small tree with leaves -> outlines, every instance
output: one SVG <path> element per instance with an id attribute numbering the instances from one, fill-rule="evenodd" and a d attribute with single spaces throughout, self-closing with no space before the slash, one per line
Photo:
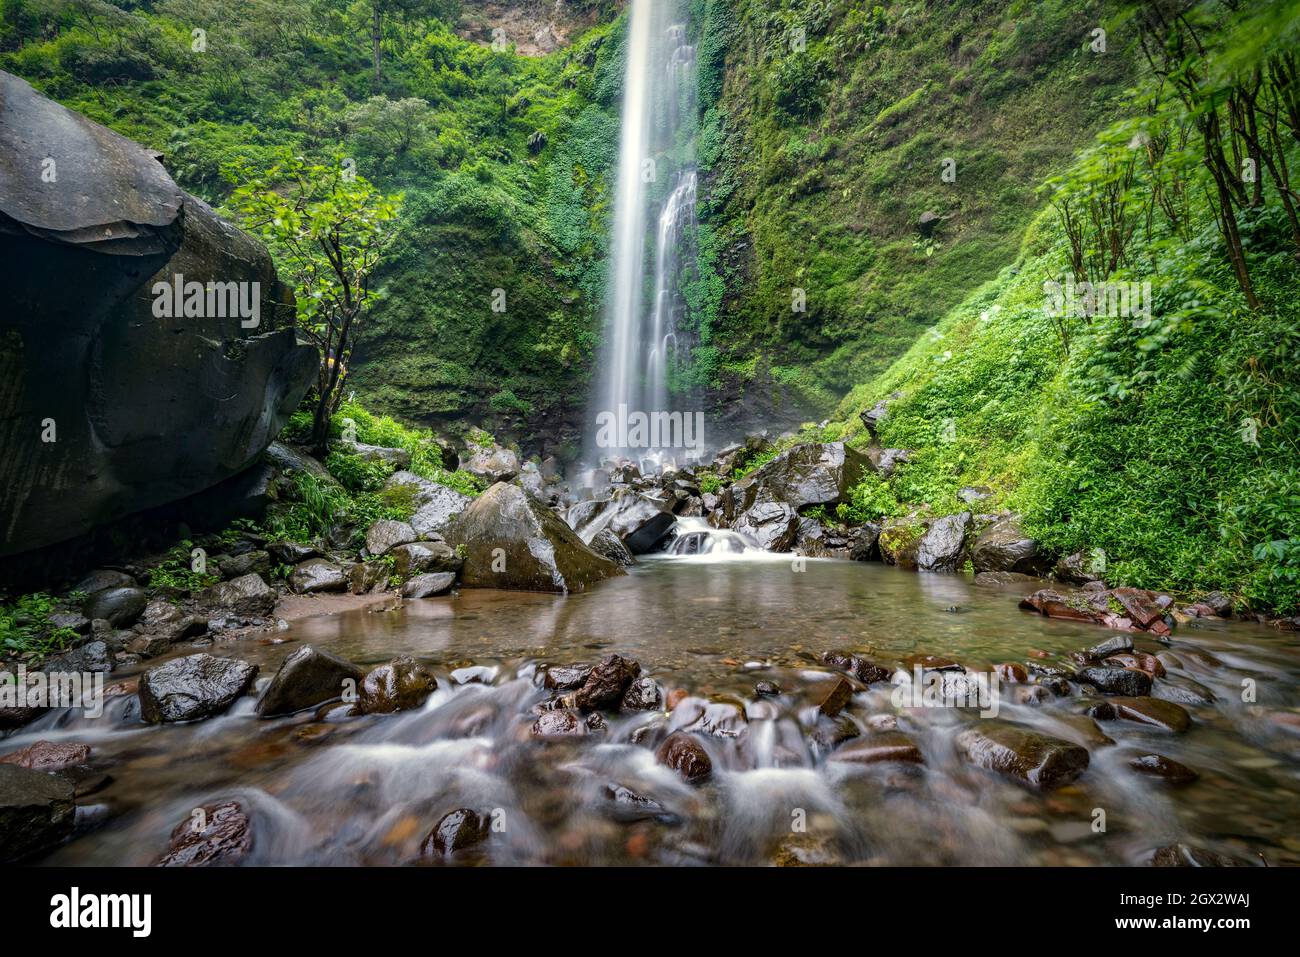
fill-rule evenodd
<path id="1" fill-rule="evenodd" d="M 371 287 L 375 269 L 394 234 L 393 227 L 402 200 L 400 194 L 385 196 L 355 171 L 352 164 L 337 155 L 330 164 L 317 164 L 286 151 L 263 173 L 238 162 L 227 167 L 224 173 L 236 187 L 227 204 L 245 228 L 264 238 L 281 271 L 293 285 L 297 302 L 297 326 L 321 351 L 311 443 L 318 452 L 326 450 L 331 420 L 341 401 L 348 364 L 361 330 L 364 312 L 379 294 Z"/>

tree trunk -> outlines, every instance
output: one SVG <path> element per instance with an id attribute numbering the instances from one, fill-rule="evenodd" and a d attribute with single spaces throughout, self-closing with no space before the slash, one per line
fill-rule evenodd
<path id="1" fill-rule="evenodd" d="M 372 5 L 372 21 L 371 30 L 373 65 L 373 90 L 376 94 L 380 92 L 382 78 L 381 65 L 382 14 L 379 3 L 375 2 Z"/>

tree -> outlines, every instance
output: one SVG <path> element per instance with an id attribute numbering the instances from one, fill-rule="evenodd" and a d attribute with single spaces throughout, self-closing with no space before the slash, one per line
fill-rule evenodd
<path id="1" fill-rule="evenodd" d="M 384 30 L 384 17 L 391 15 L 401 19 L 412 18 L 438 18 L 453 24 L 459 14 L 459 0 L 371 0 L 370 32 L 371 36 L 373 69 L 372 88 L 374 93 L 379 93 L 382 82 L 382 60 L 381 47 Z"/>
<path id="2" fill-rule="evenodd" d="M 326 450 L 331 420 L 341 401 L 348 363 L 360 333 L 365 309 L 377 295 L 370 285 L 383 251 L 394 236 L 391 224 L 398 214 L 401 195 L 384 196 L 338 155 L 329 165 L 314 164 L 286 150 L 269 170 L 260 173 L 243 164 L 232 164 L 224 172 L 237 187 L 227 204 L 246 229 L 263 237 L 281 269 L 292 281 L 297 299 L 297 323 L 302 333 L 320 349 L 312 443 L 318 453 Z"/>

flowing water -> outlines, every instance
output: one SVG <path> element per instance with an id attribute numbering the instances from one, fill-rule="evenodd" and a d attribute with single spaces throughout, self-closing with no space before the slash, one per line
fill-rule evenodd
<path id="1" fill-rule="evenodd" d="M 619 158 L 616 182 L 605 338 L 593 401 L 593 415 L 684 413 L 690 410 L 670 407 L 669 377 L 677 354 L 685 346 L 678 323 L 686 307 L 680 281 L 692 265 L 697 175 L 694 161 L 695 53 L 681 21 L 681 5 L 671 0 L 632 0 L 630 5 Z M 669 446 L 667 436 L 651 446 L 620 439 L 612 443 L 599 442 L 591 457 L 653 454 Z"/>
<path id="2" fill-rule="evenodd" d="M 845 713 L 859 729 L 890 719 L 921 748 L 924 764 L 856 765 L 830 759 L 815 735 L 815 704 L 831 673 L 819 661 L 826 649 L 855 649 L 889 665 L 917 652 L 951 657 L 976 670 L 1007 661 L 1055 663 L 1061 653 L 1098 643 L 1113 633 L 1095 626 L 1044 619 L 1016 608 L 1022 589 L 985 588 L 957 575 L 918 574 L 876 564 L 814 559 L 796 572 L 790 558 L 715 552 L 703 557 L 646 559 L 626 576 L 573 596 L 471 590 L 385 612 L 356 611 L 297 622 L 286 631 L 218 644 L 207 650 L 260 662 L 259 689 L 286 655 L 305 641 L 370 667 L 405 652 L 432 663 L 440 687 L 418 712 L 350 718 L 344 706 L 266 722 L 254 716 L 252 695 L 222 716 L 192 725 L 151 727 L 138 723 L 133 694 L 113 698 L 103 717 L 50 716 L 3 742 L 5 752 L 40 739 L 85 741 L 114 780 L 80 809 L 83 833 L 44 860 L 52 864 L 147 864 L 167 847 L 169 833 L 197 807 L 229 797 L 241 801 L 254 819 L 253 864 L 398 864 L 416 861 L 421 840 L 443 815 L 460 806 L 495 814 L 500 827 L 480 847 L 455 854 L 452 863 L 539 864 L 758 864 L 793 852 L 815 860 L 876 864 L 1140 864 L 1157 847 L 1179 841 L 1271 865 L 1300 863 L 1300 645 L 1295 634 L 1219 621 L 1180 626 L 1167 646 L 1139 636 L 1137 647 L 1163 655 L 1172 686 L 1209 689 L 1217 703 L 1189 707 L 1194 725 L 1181 736 L 1120 721 L 1101 724 L 1114 743 L 1098 745 L 1077 721 L 1077 696 L 1021 705 L 1004 695 L 1000 717 L 1088 745 L 1092 765 L 1074 784 L 1045 794 L 962 763 L 952 745 L 956 731 L 979 718 L 969 709 L 895 707 L 887 683 L 857 693 Z M 664 688 L 690 694 L 672 711 L 611 715 L 606 732 L 547 743 L 530 737 L 535 707 L 550 696 L 533 682 L 537 665 L 594 661 L 610 650 L 634 659 Z M 655 761 L 654 745 L 671 728 L 690 725 L 713 757 L 714 775 L 695 787 Z M 1131 771 L 1125 759 L 1154 750 L 1198 770 L 1200 780 L 1179 789 Z M 658 803 L 649 812 L 610 800 L 610 787 L 623 787 Z M 780 697 L 756 697 L 760 679 L 780 684 Z M 1255 682 L 1256 703 L 1241 701 L 1246 678 Z M 1106 832 L 1092 830 L 1098 807 L 1106 812 Z"/>

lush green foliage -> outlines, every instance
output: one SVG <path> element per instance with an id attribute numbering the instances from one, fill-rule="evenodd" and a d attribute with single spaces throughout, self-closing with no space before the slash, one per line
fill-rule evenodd
<path id="1" fill-rule="evenodd" d="M 44 657 L 65 647 L 78 636 L 72 629 L 64 627 L 54 627 L 49 620 L 52 613 L 56 610 L 54 599 L 47 594 L 38 592 L 21 596 L 11 604 L 0 604 L 0 657 L 36 656 Z"/>
<path id="2" fill-rule="evenodd" d="M 1 0 L 0 65 L 65 104 L 164 154 L 166 164 L 182 186 L 221 206 L 231 189 L 221 170 L 234 166 L 256 178 L 284 156 L 344 157 L 383 194 L 405 194 L 394 245 L 376 275 L 375 293 L 381 291 L 350 369 L 350 383 L 375 407 L 424 424 L 464 417 L 511 426 L 548 423 L 582 406 L 599 324 L 608 177 L 615 149 L 622 52 L 606 0 L 575 5 L 605 18 L 564 50 L 536 59 L 461 38 L 447 25 L 467 3 L 423 2 L 384 3 L 381 85 L 375 90 L 369 40 L 372 4 L 332 0 L 162 0 L 148 4 L 86 0 Z M 494 289 L 504 291 L 504 311 L 494 311 Z"/>
<path id="3" fill-rule="evenodd" d="M 699 152 L 707 183 L 700 215 L 701 280 L 692 301 L 706 347 L 698 358 L 724 383 L 737 380 L 751 388 L 781 390 L 818 415 L 832 408 L 843 392 L 883 370 L 915 337 L 1015 256 L 1017 237 L 1038 209 L 1032 187 L 1067 164 L 1072 154 L 1115 108 L 1134 70 L 1132 29 L 1113 28 L 1106 55 L 1089 50 L 1090 32 L 1117 4 L 1098 0 L 1014 0 L 1008 3 L 862 3 L 855 0 L 696 0 L 696 20 L 701 26 L 700 81 L 705 107 Z M 794 289 L 806 290 L 806 311 L 794 311 Z M 941 179 L 947 158 L 955 161 L 955 182 Z M 923 230 L 919 218 L 928 211 L 940 217 Z"/>

